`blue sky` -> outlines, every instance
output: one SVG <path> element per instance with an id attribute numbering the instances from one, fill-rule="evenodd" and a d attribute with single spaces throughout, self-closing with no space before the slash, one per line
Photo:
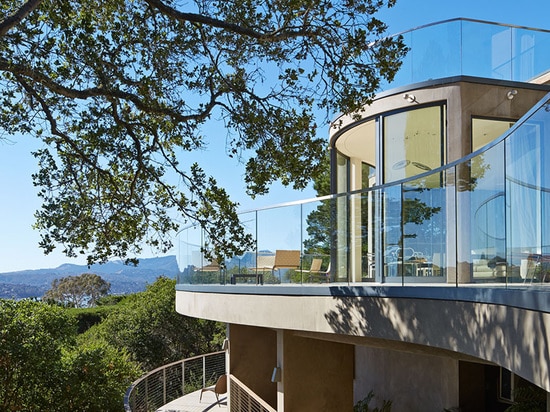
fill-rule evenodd
<path id="1" fill-rule="evenodd" d="M 32 229 L 34 212 L 41 206 L 30 176 L 36 169 L 36 160 L 31 156 L 31 151 L 39 147 L 39 142 L 30 138 L 23 138 L 12 142 L 0 141 L 0 189 L 2 194 L 0 204 L 0 272 L 56 267 L 63 263 L 84 263 L 84 261 L 68 259 L 58 251 L 46 256 L 38 247 L 39 234 Z M 379 14 L 379 18 L 387 23 L 389 27 L 388 34 L 396 33 L 429 23 L 457 17 L 464 17 L 536 28 L 550 29 L 548 18 L 550 7 L 548 0 L 505 1 L 487 0 L 438 1 L 434 0 L 397 0 L 396 6 Z M 212 143 L 208 150 L 197 155 L 199 161 L 228 191 L 241 205 L 242 209 L 247 209 L 312 197 L 315 193 L 310 189 L 298 193 L 275 184 L 270 195 L 253 201 L 245 196 L 243 177 L 244 167 L 235 160 L 227 158 L 224 154 L 224 132 L 216 133 L 222 140 Z M 145 251 L 143 257 L 153 256 L 152 251 Z"/>

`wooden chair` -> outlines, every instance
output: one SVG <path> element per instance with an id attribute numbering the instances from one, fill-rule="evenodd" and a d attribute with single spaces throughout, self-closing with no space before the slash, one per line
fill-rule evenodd
<path id="1" fill-rule="evenodd" d="M 219 395 L 224 394 L 227 392 L 227 375 L 220 375 L 215 385 L 203 388 L 201 390 L 199 402 L 201 402 L 203 393 L 207 391 L 212 391 L 215 395 L 217 400 L 218 406 L 220 406 L 219 403 L 220 402 Z"/>

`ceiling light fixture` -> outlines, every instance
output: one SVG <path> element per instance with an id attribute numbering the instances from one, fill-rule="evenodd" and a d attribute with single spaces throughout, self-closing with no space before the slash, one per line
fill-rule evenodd
<path id="1" fill-rule="evenodd" d="M 412 94 L 407 93 L 403 95 L 403 98 L 409 102 L 409 103 L 413 103 L 416 102 L 416 96 Z"/>
<path id="2" fill-rule="evenodd" d="M 410 161 L 408 160 L 403 160 L 396 162 L 392 167 L 393 170 L 397 170 L 402 169 L 409 165 L 410 163 Z"/>
<path id="3" fill-rule="evenodd" d="M 517 94 L 519 92 L 515 89 L 511 89 L 513 90 L 508 91 L 506 95 L 508 100 L 512 100 Z"/>
<path id="4" fill-rule="evenodd" d="M 412 164 L 413 165 L 418 168 L 423 170 L 428 171 L 433 170 L 430 167 L 424 164 L 419 162 L 413 161 Z"/>

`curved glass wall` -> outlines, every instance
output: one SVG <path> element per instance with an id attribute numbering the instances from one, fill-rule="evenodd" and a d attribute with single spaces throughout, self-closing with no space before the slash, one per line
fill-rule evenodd
<path id="1" fill-rule="evenodd" d="M 550 56 L 547 51 L 550 46 L 550 31 L 517 27 L 468 19 L 454 19 L 428 25 L 402 33 L 404 42 L 411 49 L 404 59 L 401 68 L 391 83 L 382 85 L 383 90 L 429 80 L 462 75 L 495 79 L 525 82 L 531 81 L 547 72 L 550 62 Z"/>
<path id="2" fill-rule="evenodd" d="M 502 137 L 464 159 L 417 176 L 381 186 L 241 214 L 243 224 L 256 241 L 256 248 L 237 256 L 230 256 L 222 262 L 206 261 L 203 253 L 215 240 L 205 238 L 199 229 L 189 227 L 180 238 L 180 283 L 265 284 L 314 284 L 334 282 L 351 283 L 369 281 L 393 283 L 405 285 L 425 282 L 457 285 L 480 283 L 500 283 L 512 288 L 550 283 L 550 146 L 550 95 L 549 95 Z M 347 159 L 341 159 L 341 167 L 348 167 Z"/>

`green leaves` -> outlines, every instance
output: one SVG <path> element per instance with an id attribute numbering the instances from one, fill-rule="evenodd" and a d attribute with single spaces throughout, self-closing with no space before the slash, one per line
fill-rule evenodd
<path id="1" fill-rule="evenodd" d="M 44 295 L 44 300 L 51 300 L 58 303 L 72 307 L 94 306 L 99 298 L 107 295 L 110 289 L 110 283 L 104 280 L 98 275 L 90 273 L 86 273 L 78 276 L 70 276 L 54 280 L 50 289 Z"/>
<path id="2" fill-rule="evenodd" d="M 175 280 L 161 277 L 148 287 L 146 291 L 130 296 L 117 305 L 117 309 L 113 312 L 100 324 L 90 329 L 86 334 L 84 338 L 88 341 L 98 338 L 107 341 L 112 346 L 125 349 L 135 361 L 139 362 L 146 371 L 154 369 L 162 365 L 185 358 L 218 350 L 225 334 L 224 324 L 186 317 L 179 314 L 175 311 Z M 213 339 L 218 336 L 218 340 Z"/>
<path id="3" fill-rule="evenodd" d="M 48 253 L 60 244 L 67 256 L 86 254 L 89 263 L 138 255 L 144 244 L 164 252 L 172 246 L 171 237 L 182 224 L 200 223 L 209 235 L 217 257 L 247 249 L 250 241 L 238 221 L 235 204 L 218 184 L 195 166 L 180 163 L 180 152 L 200 150 L 220 137 L 231 155 L 252 154 L 245 159 L 247 191 L 253 196 L 268 192 L 270 183 L 277 180 L 299 189 L 322 172 L 321 160 L 327 144 L 318 131 L 334 113 L 357 111 L 374 96 L 381 79 L 392 79 L 406 50 L 399 38 L 383 38 L 387 26 L 372 15 L 394 1 L 250 0 L 177 2 L 156 0 L 38 0 L 1 6 L 5 16 L 13 17 L 0 36 L 0 125 L 6 132 L 32 134 L 44 141 L 46 148 L 36 153 L 40 169 L 33 176 L 43 202 L 36 225 L 43 235 L 40 245 Z M 201 136 L 202 129 L 213 119 L 224 122 L 226 136 Z"/>
<path id="4" fill-rule="evenodd" d="M 28 300 L 17 301 L 9 300 L 0 300 L 0 379 L 3 383 L 0 387 L 0 410 L 5 411 L 21 410 L 32 411 L 74 411 L 78 410 L 119 411 L 125 390 L 140 373 L 136 366 L 124 351 L 108 345 L 105 341 L 77 344 L 76 325 L 75 320 L 62 308 Z"/>

